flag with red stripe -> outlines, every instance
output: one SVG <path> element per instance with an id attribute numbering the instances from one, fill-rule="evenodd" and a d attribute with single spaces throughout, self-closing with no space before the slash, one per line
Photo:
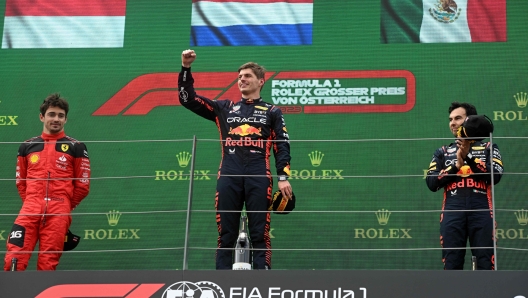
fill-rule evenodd
<path id="1" fill-rule="evenodd" d="M 192 0 L 191 32 L 190 46 L 259 46 L 282 45 L 312 45 L 313 11 L 313 0 Z"/>
<path id="2" fill-rule="evenodd" d="M 507 38 L 507 25 L 506 0 L 381 0 L 381 43 L 439 43 L 462 42 L 505 42 Z"/>
<path id="3" fill-rule="evenodd" d="M 126 0 L 6 0 L 6 5 L 2 41 L 2 49 L 41 48 L 110 48 L 123 47 L 126 4 Z"/>

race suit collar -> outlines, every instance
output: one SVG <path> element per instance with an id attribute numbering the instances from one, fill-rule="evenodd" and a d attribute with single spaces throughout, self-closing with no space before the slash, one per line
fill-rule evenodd
<path id="1" fill-rule="evenodd" d="M 52 139 L 56 140 L 66 137 L 65 132 L 63 129 L 60 133 L 56 134 L 48 134 L 43 132 L 41 136 L 44 139 L 48 139 L 46 140 Z"/>
<path id="2" fill-rule="evenodd" d="M 247 99 L 242 97 L 241 101 L 244 103 L 249 104 L 253 104 L 258 103 L 262 101 L 262 98 L 260 97 L 256 99 Z"/>

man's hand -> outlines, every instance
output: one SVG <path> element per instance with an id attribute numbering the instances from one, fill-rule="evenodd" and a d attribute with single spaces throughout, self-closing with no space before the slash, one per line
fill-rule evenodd
<path id="1" fill-rule="evenodd" d="M 468 153 L 471 146 L 471 142 L 469 140 L 461 139 L 457 139 L 456 142 L 458 148 L 457 153 L 457 161 L 456 166 L 459 170 L 464 164 L 464 161 L 467 156 Z"/>
<path id="2" fill-rule="evenodd" d="M 293 191 L 292 193 L 292 188 L 288 180 L 283 180 L 285 181 L 279 181 L 278 184 L 279 189 L 284 197 L 288 198 L 290 200 L 292 199 Z"/>
<path id="3" fill-rule="evenodd" d="M 464 160 L 461 156 L 460 150 L 458 151 L 457 152 L 457 160 L 456 165 L 455 165 L 457 169 L 460 169 L 464 164 Z"/>
<path id="4" fill-rule="evenodd" d="M 196 54 L 194 50 L 193 50 L 187 49 L 189 50 L 184 50 L 182 53 L 182 66 L 188 68 L 190 68 L 192 63 L 194 62 L 196 58 Z"/>

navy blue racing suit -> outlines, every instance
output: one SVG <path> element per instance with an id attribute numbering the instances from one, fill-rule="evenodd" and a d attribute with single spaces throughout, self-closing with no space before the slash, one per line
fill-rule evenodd
<path id="1" fill-rule="evenodd" d="M 476 141 L 472 144 L 468 155 L 464 161 L 464 165 L 458 170 L 456 166 L 458 147 L 453 143 L 448 146 L 443 146 L 435 151 L 427 173 L 426 182 L 430 190 L 435 192 L 441 188 L 444 188 L 443 211 L 440 217 L 440 241 L 443 248 L 442 253 L 442 259 L 445 270 L 463 270 L 468 237 L 471 247 L 494 247 L 494 232 L 495 224 L 492 209 L 491 186 L 491 160 L 493 159 L 493 174 L 495 184 L 500 181 L 503 171 L 503 166 L 498 146 L 494 143 L 491 149 L 489 142 Z M 494 253 L 492 248 L 486 249 L 472 249 L 472 253 L 477 259 L 477 270 L 494 270 Z M 450 212 L 448 210 L 469 210 Z M 464 248 L 450 250 L 444 248 Z M 484 211 L 470 211 L 472 210 L 486 210 Z"/>
<path id="2" fill-rule="evenodd" d="M 276 106 L 263 102 L 261 98 L 255 99 L 243 99 L 235 103 L 230 100 L 211 100 L 196 94 L 193 86 L 194 80 L 189 68 L 182 67 L 178 82 L 180 103 L 186 108 L 204 118 L 215 122 L 220 133 L 222 152 L 222 160 L 220 165 L 215 199 L 216 219 L 219 234 L 216 255 L 216 269 L 232 269 L 232 254 L 239 231 L 240 212 L 245 202 L 248 213 L 248 226 L 253 250 L 253 269 L 271 269 L 270 213 L 266 211 L 271 203 L 273 181 L 270 166 L 270 152 L 272 148 L 275 158 L 277 175 L 282 179 L 287 179 L 290 173 L 290 153 L 289 138 L 281 110 Z"/>

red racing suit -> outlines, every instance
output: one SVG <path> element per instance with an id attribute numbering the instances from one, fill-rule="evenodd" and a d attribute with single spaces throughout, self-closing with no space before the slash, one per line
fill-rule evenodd
<path id="1" fill-rule="evenodd" d="M 71 222 L 71 211 L 89 194 L 90 178 L 90 162 L 86 148 L 84 144 L 68 136 L 63 132 L 56 134 L 46 134 L 30 139 L 20 145 L 17 158 L 16 179 L 16 185 L 23 204 L 18 216 L 15 221 L 7 242 L 7 251 L 4 262 L 4 270 L 10 270 L 12 258 L 18 258 L 17 270 L 25 270 L 37 241 L 39 242 L 39 250 L 37 266 L 37 270 L 54 270 L 58 264 L 64 245 L 64 240 Z M 49 251 L 59 251 L 59 253 L 46 253 Z"/>
<path id="2" fill-rule="evenodd" d="M 179 77 L 180 101 L 183 106 L 202 117 L 216 123 L 220 134 L 222 150 L 222 158 L 218 177 L 215 202 L 217 213 L 216 217 L 219 235 L 218 240 L 218 249 L 216 253 L 216 269 L 232 269 L 232 254 L 239 231 L 240 212 L 245 204 L 248 215 L 248 224 L 253 251 L 253 269 L 271 269 L 270 215 L 268 211 L 271 201 L 273 184 L 270 166 L 270 153 L 273 149 L 277 174 L 280 179 L 286 179 L 290 174 L 290 153 L 289 138 L 281 110 L 277 107 L 265 102 L 261 98 L 252 100 L 246 99 L 236 102 L 229 100 L 211 100 L 196 94 L 193 86 L 194 80 L 189 68 L 182 67 Z"/>
<path id="3" fill-rule="evenodd" d="M 472 253 L 477 259 L 477 270 L 494 270 L 494 255 L 493 251 L 494 239 L 494 216 L 492 212 L 491 181 L 491 169 L 493 164 L 493 176 L 495 185 L 500 181 L 503 171 L 503 165 L 498 146 L 493 144 L 492 149 L 489 142 L 475 141 L 472 145 L 461 169 L 456 168 L 458 147 L 453 143 L 448 146 L 443 146 L 435 151 L 427 173 L 426 182 L 430 190 L 434 192 L 442 188 L 444 189 L 443 210 L 440 219 L 440 237 L 442 248 L 442 260 L 444 264 L 444 269 L 451 270 L 463 270 L 466 248 L 468 238 L 471 247 L 490 247 L 486 249 L 472 249 Z M 463 248 L 461 249 L 445 249 L 447 248 Z"/>

